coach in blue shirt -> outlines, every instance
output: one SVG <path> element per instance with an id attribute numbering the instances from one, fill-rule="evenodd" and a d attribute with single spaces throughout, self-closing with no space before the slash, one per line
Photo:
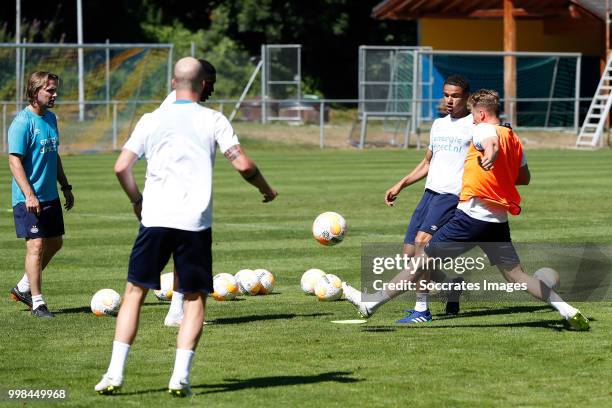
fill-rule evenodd
<path id="1" fill-rule="evenodd" d="M 58 181 L 66 201 L 64 206 L 67 211 L 73 207 L 74 199 L 71 186 L 66 178 L 58 151 L 59 139 L 56 116 L 48 110 L 54 106 L 59 82 L 58 77 L 52 73 L 39 71 L 32 74 L 29 79 L 27 93 L 30 102 L 28 106 L 17 114 L 10 127 L 8 135 L 9 147 L 9 165 L 13 176 L 12 187 L 12 202 L 17 238 L 26 238 L 25 274 L 20 281 L 11 291 L 11 295 L 14 300 L 23 302 L 32 309 L 32 315 L 36 317 L 54 317 L 47 307 L 42 297 L 41 288 L 41 279 L 42 271 L 61 247 L 64 230 L 62 210 L 57 188 Z"/>

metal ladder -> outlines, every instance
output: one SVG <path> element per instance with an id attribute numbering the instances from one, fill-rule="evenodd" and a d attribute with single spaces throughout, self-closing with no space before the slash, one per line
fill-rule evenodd
<path id="1" fill-rule="evenodd" d="M 576 143 L 576 147 L 581 147 L 594 148 L 599 146 L 610 109 L 612 105 L 612 57 L 607 62 L 603 73 L 585 119 L 580 130 Z"/>

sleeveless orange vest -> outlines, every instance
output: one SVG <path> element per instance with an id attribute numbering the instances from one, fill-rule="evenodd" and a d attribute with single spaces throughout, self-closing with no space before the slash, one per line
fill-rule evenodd
<path id="1" fill-rule="evenodd" d="M 521 142 L 512 129 L 504 126 L 495 126 L 499 141 L 499 151 L 492 170 L 486 171 L 479 165 L 479 159 L 483 157 L 484 152 L 477 150 L 472 142 L 466 157 L 462 182 L 462 188 L 459 201 L 465 201 L 471 198 L 476 197 L 494 202 L 503 206 L 513 215 L 517 215 L 521 212 L 520 203 L 521 198 L 515 184 L 521 163 L 523 148 Z"/>

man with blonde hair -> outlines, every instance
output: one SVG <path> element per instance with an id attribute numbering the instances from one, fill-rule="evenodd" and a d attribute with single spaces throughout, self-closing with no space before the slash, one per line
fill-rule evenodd
<path id="1" fill-rule="evenodd" d="M 267 182 L 254 163 L 243 151 L 229 122 L 222 114 L 197 104 L 207 88 L 203 67 L 198 60 L 187 56 L 175 64 L 173 83 L 177 101 L 142 117 L 136 126 L 115 164 L 115 172 L 123 189 L 132 203 L 135 214 L 141 224 L 129 261 L 127 282 L 122 305 L 118 314 L 110 364 L 102 379 L 94 388 L 99 394 L 114 394 L 122 387 L 124 369 L 128 353 L 136 335 L 141 305 L 149 289 L 160 289 L 160 274 L 172 255 L 179 283 L 178 291 L 184 295 L 184 315 L 179 328 L 175 362 L 167 390 L 174 396 L 187 396 L 191 394 L 190 381 L 190 368 L 202 330 L 207 295 L 213 292 L 211 247 L 212 203 L 212 172 L 217 144 L 225 156 L 246 181 L 258 188 L 265 202 L 273 201 L 278 194 Z M 144 192 L 141 194 L 132 171 L 133 165 L 143 154 L 148 162 Z"/>
<path id="2" fill-rule="evenodd" d="M 65 198 L 65 209 L 70 210 L 74 204 L 72 189 L 64 172 L 58 149 L 60 142 L 56 116 L 48 110 L 53 108 L 58 94 L 59 79 L 57 75 L 42 70 L 31 74 L 28 82 L 27 93 L 29 105 L 16 115 L 8 131 L 9 157 L 9 166 L 13 176 L 12 185 L 12 204 L 17 238 L 25 238 L 26 247 L 25 272 L 22 278 L 11 291 L 12 298 L 25 304 L 32 309 L 32 317 L 54 317 L 42 297 L 42 272 L 62 246 L 64 230 L 63 215 L 57 189 L 58 182 Z"/>

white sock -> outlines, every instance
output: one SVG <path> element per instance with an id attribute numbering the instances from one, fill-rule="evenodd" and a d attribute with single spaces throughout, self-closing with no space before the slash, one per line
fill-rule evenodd
<path id="1" fill-rule="evenodd" d="M 113 346 L 111 360 L 106 374 L 110 377 L 117 380 L 122 379 L 125 366 L 129 351 L 131 346 L 128 344 L 117 341 L 113 341 Z"/>
<path id="2" fill-rule="evenodd" d="M 374 311 L 384 304 L 391 300 L 388 294 L 383 290 L 377 292 L 370 295 L 363 295 L 364 298 L 363 302 L 369 310 Z"/>
<path id="3" fill-rule="evenodd" d="M 428 297 L 428 293 L 424 293 L 418 292 L 416 294 L 416 301 L 414 310 L 418 312 L 423 312 L 427 310 L 428 309 L 428 305 L 427 301 Z"/>
<path id="4" fill-rule="evenodd" d="M 578 310 L 562 300 L 562 299 L 558 294 L 551 290 L 549 297 L 547 301 L 553 307 L 566 319 L 568 319 L 572 317 L 576 314 Z"/>
<path id="5" fill-rule="evenodd" d="M 189 377 L 192 361 L 195 353 L 193 350 L 181 349 L 176 348 L 176 356 L 174 368 L 171 379 L 171 382 L 178 382 L 182 380 L 189 382 Z"/>
<path id="6" fill-rule="evenodd" d="M 17 284 L 17 287 L 20 292 L 30 292 L 30 284 L 26 274 L 24 273 L 23 277 L 21 279 Z"/>
<path id="7" fill-rule="evenodd" d="M 32 296 L 32 310 L 34 310 L 38 308 L 40 306 L 45 304 L 44 300 L 43 299 L 42 294 L 38 295 Z"/>
<path id="8" fill-rule="evenodd" d="M 184 296 L 181 292 L 173 291 L 171 303 L 169 310 L 168 315 L 172 315 L 180 320 L 183 316 L 183 304 Z"/>

